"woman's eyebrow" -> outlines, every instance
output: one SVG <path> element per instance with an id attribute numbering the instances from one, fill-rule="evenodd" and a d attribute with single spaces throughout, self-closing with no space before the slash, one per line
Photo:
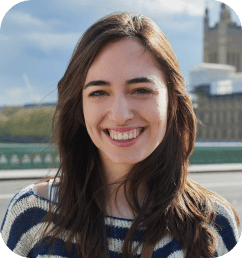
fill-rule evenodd
<path id="1" fill-rule="evenodd" d="M 128 80 L 127 80 L 125 84 L 127 85 L 139 83 L 153 83 L 157 82 L 157 78 L 153 76 L 148 76 L 146 77 L 139 77 Z M 92 86 L 111 86 L 111 83 L 107 81 L 101 80 L 95 80 L 91 81 L 84 86 L 84 91 L 87 87 Z"/>

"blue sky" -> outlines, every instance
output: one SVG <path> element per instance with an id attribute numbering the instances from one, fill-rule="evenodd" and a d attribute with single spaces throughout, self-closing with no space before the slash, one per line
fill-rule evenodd
<path id="1" fill-rule="evenodd" d="M 127 0 L 123 1 L 111 0 L 30 0 L 18 4 L 12 7 L 5 15 L 1 25 L 0 34 L 0 106 L 7 105 L 22 105 L 28 103 L 36 103 L 55 102 L 57 99 L 57 84 L 63 75 L 78 39 L 86 29 L 98 19 L 110 13 L 117 11 L 130 11 L 143 14 L 155 21 L 165 34 L 170 42 L 177 57 L 183 73 L 185 77 L 187 86 L 189 86 L 189 69 L 198 63 L 202 62 L 203 54 L 203 17 L 206 3 L 210 9 L 211 26 L 218 22 L 221 2 L 200 0 Z M 239 24 L 240 20 L 236 14 L 232 12 L 232 19 Z"/>

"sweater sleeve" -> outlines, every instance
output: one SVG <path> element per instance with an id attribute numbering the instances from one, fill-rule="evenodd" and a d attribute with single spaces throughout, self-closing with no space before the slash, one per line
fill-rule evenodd
<path id="1" fill-rule="evenodd" d="M 21 256 L 28 257 L 28 255 L 31 250 L 36 243 L 36 234 L 39 230 L 41 225 L 41 221 L 46 213 L 48 206 L 47 202 L 46 202 L 38 196 L 34 194 L 33 190 L 31 185 L 19 191 L 13 198 L 10 202 L 8 207 L 3 221 L 1 227 L 1 232 L 3 240 L 9 249 L 15 253 Z"/>
<path id="2" fill-rule="evenodd" d="M 217 200 L 213 200 L 217 214 L 215 222 L 215 229 L 218 242 L 216 248 L 218 256 L 221 256 L 227 253 L 233 249 L 239 241 L 240 235 L 239 229 L 235 218 L 235 215 L 230 207 L 228 207 L 220 201 L 216 199 Z"/>

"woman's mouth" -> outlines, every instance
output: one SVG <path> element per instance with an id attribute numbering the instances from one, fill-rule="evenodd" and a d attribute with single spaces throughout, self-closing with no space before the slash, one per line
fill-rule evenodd
<path id="1" fill-rule="evenodd" d="M 112 140 L 121 141 L 119 142 L 129 141 L 133 139 L 135 139 L 141 134 L 142 134 L 145 129 L 145 127 L 141 127 L 139 128 L 138 128 L 130 130 L 123 132 L 118 132 L 113 130 L 105 129 L 102 131 L 106 132 L 104 133 L 111 137 Z"/>

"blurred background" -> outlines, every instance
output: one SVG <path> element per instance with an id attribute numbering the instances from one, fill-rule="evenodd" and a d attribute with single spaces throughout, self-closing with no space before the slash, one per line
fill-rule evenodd
<path id="1" fill-rule="evenodd" d="M 195 148 L 194 152 L 190 158 L 190 177 L 205 187 L 219 194 L 228 200 L 236 209 L 242 221 L 242 85 L 242 33 L 240 20 L 234 11 L 228 6 L 218 1 L 190 0 L 172 0 L 168 1 L 150 0 L 130 0 L 124 1 L 102 0 L 81 1 L 73 0 L 38 0 L 19 3 L 11 8 L 2 21 L 0 32 L 0 92 L 0 222 L 2 220 L 10 200 L 18 190 L 37 181 L 45 176 L 54 174 L 59 165 L 58 149 L 52 142 L 52 122 L 57 96 L 57 84 L 64 74 L 75 46 L 84 31 L 99 18 L 116 11 L 130 11 L 143 14 L 155 21 L 167 37 L 176 55 L 185 78 L 187 90 L 190 95 L 197 118 L 201 121 L 198 125 Z"/>

